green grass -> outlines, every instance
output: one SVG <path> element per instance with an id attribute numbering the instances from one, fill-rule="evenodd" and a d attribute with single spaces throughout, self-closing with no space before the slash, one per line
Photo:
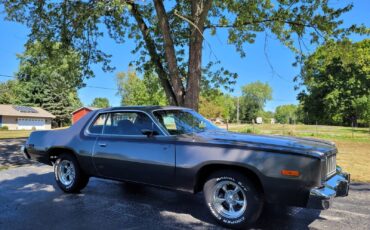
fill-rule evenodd
<path id="1" fill-rule="evenodd" d="M 338 148 L 337 163 L 339 165 L 346 171 L 350 172 L 353 181 L 364 182 L 370 182 L 370 133 L 369 128 L 357 128 L 334 126 L 297 125 L 265 124 L 260 125 L 242 124 L 238 125 L 234 124 L 229 125 L 229 130 L 232 131 L 244 133 L 249 132 L 261 134 L 289 135 L 291 136 L 306 137 L 330 140 L 335 142 Z"/>
<path id="2" fill-rule="evenodd" d="M 31 132 L 32 131 L 22 130 L 0 130 L 0 139 L 18 138 L 24 138 L 28 137 Z"/>
<path id="3" fill-rule="evenodd" d="M 260 125 L 244 124 L 229 124 L 229 130 L 239 132 L 245 133 L 247 132 L 259 134 L 287 135 L 293 136 L 318 138 L 334 140 L 340 140 L 360 142 L 368 142 L 370 139 L 370 132 L 369 128 L 355 128 L 338 126 L 308 125 L 300 125 L 264 124 Z"/>
<path id="4" fill-rule="evenodd" d="M 0 165 L 0 171 L 3 170 L 5 170 L 9 168 L 8 166 L 4 166 Z"/>

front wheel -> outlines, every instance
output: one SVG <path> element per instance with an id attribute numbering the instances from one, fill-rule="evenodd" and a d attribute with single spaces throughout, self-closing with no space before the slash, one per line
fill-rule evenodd
<path id="1" fill-rule="evenodd" d="M 83 189 L 87 184 L 90 178 L 84 174 L 80 168 L 76 159 L 73 155 L 67 154 L 61 154 L 56 161 L 54 165 L 54 172 L 56 181 L 58 185 L 64 192 L 69 193 L 76 193 Z"/>
<path id="2" fill-rule="evenodd" d="M 237 229 L 244 228 L 257 220 L 260 215 L 262 209 L 263 203 L 261 195 L 255 185 L 242 174 L 234 171 L 220 171 L 211 175 L 206 182 L 203 189 L 206 203 L 211 213 L 219 223 L 226 227 Z"/>

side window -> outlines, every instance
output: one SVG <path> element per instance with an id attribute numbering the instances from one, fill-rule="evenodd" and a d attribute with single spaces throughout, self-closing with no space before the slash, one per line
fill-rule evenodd
<path id="1" fill-rule="evenodd" d="M 154 125 L 153 120 L 144 113 L 138 112 L 117 112 L 115 113 L 110 113 L 105 125 L 104 130 L 104 134 L 125 135 L 134 135 L 132 136 L 144 135 L 145 130 L 150 130 L 154 131 L 158 135 L 162 134 L 155 123 Z"/>
<path id="2" fill-rule="evenodd" d="M 102 134 L 103 128 L 108 115 L 109 114 L 100 114 L 95 120 L 93 124 L 89 127 L 89 132 L 91 133 L 98 134 Z"/>

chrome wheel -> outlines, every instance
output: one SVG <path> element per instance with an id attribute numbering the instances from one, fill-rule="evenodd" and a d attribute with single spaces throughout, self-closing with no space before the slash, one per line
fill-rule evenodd
<path id="1" fill-rule="evenodd" d="M 243 189 L 237 184 L 231 181 L 221 181 L 214 186 L 213 192 L 213 196 L 212 203 L 215 210 L 222 216 L 226 218 L 232 219 L 236 219 L 242 216 L 245 211 L 247 206 L 247 202 L 246 195 Z"/>
<path id="2" fill-rule="evenodd" d="M 58 177 L 60 181 L 64 186 L 68 186 L 72 184 L 74 182 L 75 178 L 75 169 L 74 165 L 71 161 L 67 160 L 62 160 L 58 165 L 57 167 Z"/>

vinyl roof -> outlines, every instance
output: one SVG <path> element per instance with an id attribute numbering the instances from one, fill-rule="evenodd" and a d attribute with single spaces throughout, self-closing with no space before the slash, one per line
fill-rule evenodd
<path id="1" fill-rule="evenodd" d="M 119 107 L 113 107 L 105 109 L 102 110 L 107 111 L 124 110 L 138 110 L 150 112 L 150 111 L 163 109 L 166 110 L 174 110 L 185 109 L 189 109 L 189 108 L 174 106 L 123 106 Z"/>

